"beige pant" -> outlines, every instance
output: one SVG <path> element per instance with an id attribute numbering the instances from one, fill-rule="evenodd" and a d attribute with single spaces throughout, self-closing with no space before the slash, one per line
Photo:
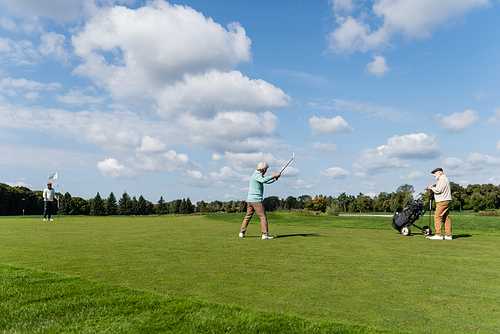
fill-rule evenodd
<path id="1" fill-rule="evenodd" d="M 242 223 L 241 230 L 240 228 L 240 233 L 245 233 L 245 232 L 254 212 L 256 212 L 260 218 L 261 220 L 262 233 L 265 235 L 268 235 L 268 225 L 267 218 L 265 212 L 264 207 L 262 202 L 248 202 L 247 205 L 247 213 Z"/>
<path id="2" fill-rule="evenodd" d="M 442 236 L 442 222 L 444 222 L 446 236 L 452 236 L 451 221 L 449 217 L 449 210 L 450 202 L 446 201 L 441 202 L 436 202 L 436 209 L 434 217 L 435 227 L 435 234 L 441 236 Z"/>

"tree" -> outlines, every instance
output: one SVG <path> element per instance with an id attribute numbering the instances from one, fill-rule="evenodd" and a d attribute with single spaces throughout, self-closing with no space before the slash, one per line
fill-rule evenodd
<path id="1" fill-rule="evenodd" d="M 157 204 L 156 208 L 156 212 L 158 215 L 162 215 L 165 214 L 165 203 L 162 196 L 161 196 Z"/>
<path id="2" fill-rule="evenodd" d="M 312 197 L 308 195 L 302 195 L 298 197 L 299 207 L 299 209 L 305 208 L 305 204 L 308 200 L 312 200 Z"/>
<path id="3" fill-rule="evenodd" d="M 59 210 L 60 214 L 65 215 L 70 215 L 74 214 L 74 211 L 72 198 L 69 192 L 66 192 L 62 197 L 60 201 L 60 205 Z"/>
<path id="4" fill-rule="evenodd" d="M 73 197 L 72 199 L 74 211 L 75 216 L 76 215 L 89 215 L 90 213 L 90 204 L 91 200 L 86 200 L 80 197 Z"/>
<path id="5" fill-rule="evenodd" d="M 361 193 L 360 193 L 356 199 L 356 203 L 355 210 L 360 212 L 361 213 L 366 212 L 364 213 L 369 212 L 373 210 L 373 202 L 371 198 Z"/>
<path id="6" fill-rule="evenodd" d="M 276 210 L 279 206 L 279 197 L 275 196 L 271 196 L 266 198 L 263 200 L 263 204 L 266 212 L 267 211 L 272 212 Z"/>
<path id="7" fill-rule="evenodd" d="M 104 202 L 100 196 L 99 192 L 97 192 L 97 195 L 91 200 L 91 204 L 90 211 L 92 215 L 97 216 L 104 216 L 106 212 L 105 213 L 105 209 Z"/>
<path id="8" fill-rule="evenodd" d="M 113 192 L 112 191 L 106 201 L 106 214 L 109 215 L 116 215 L 117 213 L 117 204 L 115 196 Z"/>
<path id="9" fill-rule="evenodd" d="M 139 207 L 137 198 L 134 196 L 133 195 L 131 202 L 131 214 L 134 215 L 139 215 Z"/>
<path id="10" fill-rule="evenodd" d="M 175 214 L 180 214 L 181 210 L 180 212 L 182 201 L 181 199 L 177 199 L 177 200 L 172 201 L 171 212 Z"/>
<path id="11" fill-rule="evenodd" d="M 139 197 L 138 204 L 138 214 L 141 215 L 147 215 L 148 213 L 148 204 L 147 202 L 142 195 Z"/>
<path id="12" fill-rule="evenodd" d="M 299 202 L 296 198 L 292 196 L 288 196 L 285 201 L 285 207 L 287 210 L 291 210 L 297 208 Z"/>
<path id="13" fill-rule="evenodd" d="M 194 213 L 194 206 L 191 201 L 189 197 L 186 200 L 186 209 L 188 214 L 190 214 Z"/>
<path id="14" fill-rule="evenodd" d="M 132 212 L 132 203 L 130 197 L 127 193 L 128 192 L 124 192 L 118 203 L 118 208 L 117 213 L 121 215 L 130 215 Z"/>
<path id="15" fill-rule="evenodd" d="M 401 192 L 403 192 L 413 194 L 415 191 L 413 186 L 408 184 L 405 184 L 401 185 L 397 188 L 396 193 Z"/>

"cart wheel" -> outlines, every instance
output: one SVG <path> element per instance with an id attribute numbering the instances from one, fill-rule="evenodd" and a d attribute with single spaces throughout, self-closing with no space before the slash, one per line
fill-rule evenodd
<path id="1" fill-rule="evenodd" d="M 408 226 L 406 226 L 401 229 L 401 234 L 405 236 L 406 236 L 410 235 L 411 231 L 410 227 Z"/>
<path id="2" fill-rule="evenodd" d="M 422 230 L 422 233 L 426 236 L 430 235 L 432 232 L 431 228 L 428 226 L 424 226 Z"/>

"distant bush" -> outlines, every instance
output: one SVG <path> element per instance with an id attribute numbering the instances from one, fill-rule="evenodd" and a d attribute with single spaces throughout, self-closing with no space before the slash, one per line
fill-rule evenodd
<path id="1" fill-rule="evenodd" d="M 325 213 L 328 215 L 335 216 L 339 216 L 341 209 L 340 204 L 336 203 L 337 204 L 333 204 L 327 207 Z"/>
<path id="2" fill-rule="evenodd" d="M 487 211 L 479 211 L 479 212 L 474 215 L 476 216 L 500 216 L 500 210 L 489 210 Z"/>

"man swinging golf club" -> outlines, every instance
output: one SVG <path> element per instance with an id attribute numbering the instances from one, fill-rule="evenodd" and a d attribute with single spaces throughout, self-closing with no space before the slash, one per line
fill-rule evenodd
<path id="1" fill-rule="evenodd" d="M 274 182 L 282 175 L 279 173 L 272 175 L 274 176 L 264 177 L 264 176 L 269 166 L 264 162 L 260 162 L 257 167 L 257 169 L 252 176 L 250 181 L 248 197 L 247 198 L 247 213 L 244 219 L 240 230 L 239 237 L 244 237 L 245 232 L 254 212 L 257 212 L 261 220 L 262 234 L 262 239 L 273 239 L 273 237 L 268 235 L 268 224 L 267 219 L 262 201 L 263 199 L 264 183 L 269 184 Z"/>

